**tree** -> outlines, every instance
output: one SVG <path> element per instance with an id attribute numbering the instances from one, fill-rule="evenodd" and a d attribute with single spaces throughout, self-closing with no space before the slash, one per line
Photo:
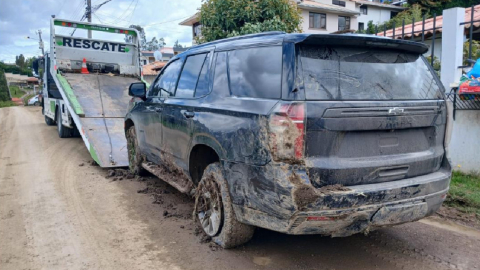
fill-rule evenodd
<path id="1" fill-rule="evenodd" d="M 202 43 L 233 36 L 270 31 L 301 32 L 301 26 L 300 28 L 301 18 L 300 11 L 295 3 L 290 0 L 264 0 L 260 1 L 256 0 L 204 0 L 200 10 L 200 22 L 202 25 L 202 36 L 197 38 L 197 43 Z"/>
<path id="2" fill-rule="evenodd" d="M 130 28 L 133 28 L 137 30 L 138 31 L 140 36 L 137 38 L 139 38 L 141 50 L 146 50 L 146 42 L 147 44 L 145 32 L 143 27 L 139 25 L 130 25 L 129 29 Z M 129 35 L 125 35 L 125 42 L 130 43 L 134 42 L 133 41 L 133 36 Z"/>
<path id="3" fill-rule="evenodd" d="M 460 7 L 469 8 L 474 5 L 478 5 L 479 4 L 478 0 L 451 0 L 441 4 L 440 6 L 431 10 L 431 13 L 435 12 L 435 13 L 440 15 L 441 14 L 443 13 L 443 10 L 452 8 L 456 7 Z"/>
<path id="4" fill-rule="evenodd" d="M 396 16 L 382 24 L 377 25 L 378 32 L 382 32 L 384 29 L 388 30 L 393 28 L 401 27 L 404 20 L 406 25 L 411 24 L 413 19 L 417 22 L 422 20 L 423 17 L 422 12 L 422 8 L 419 4 L 414 4 L 408 9 L 401 12 Z M 371 20 L 368 24 L 368 27 L 366 33 L 371 34 L 375 34 L 375 26 Z"/>
<path id="5" fill-rule="evenodd" d="M 15 64 L 22 69 L 25 68 L 26 63 L 25 60 L 25 56 L 24 58 L 23 54 L 18 55 L 20 56 L 16 56 Z"/>
<path id="6" fill-rule="evenodd" d="M 159 50 L 159 49 L 164 47 L 166 44 L 163 37 L 158 39 L 158 41 L 156 37 L 153 37 L 152 40 L 146 43 L 146 50 L 153 51 Z"/>
<path id="7" fill-rule="evenodd" d="M 179 45 L 179 41 L 177 40 L 176 40 L 173 47 L 174 49 L 177 48 L 183 48 L 183 47 L 180 43 Z"/>
<path id="8" fill-rule="evenodd" d="M 10 100 L 7 82 L 4 74 L 4 70 L 0 68 L 0 102 L 2 101 L 6 101 Z"/>
<path id="9" fill-rule="evenodd" d="M 158 39 L 159 48 L 163 48 L 166 44 L 166 43 L 163 37 L 162 37 Z"/>
<path id="10" fill-rule="evenodd" d="M 429 12 L 433 9 L 439 8 L 440 7 L 452 1 L 450 0 L 407 0 L 408 4 L 411 5 L 419 5 L 423 11 L 424 14 Z"/>

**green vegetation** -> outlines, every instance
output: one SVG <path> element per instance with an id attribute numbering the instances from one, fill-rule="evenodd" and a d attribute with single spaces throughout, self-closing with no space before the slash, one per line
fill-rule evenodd
<path id="1" fill-rule="evenodd" d="M 6 101 L 0 101 L 0 108 L 15 106 L 17 106 L 17 104 L 10 100 Z"/>
<path id="2" fill-rule="evenodd" d="M 8 91 L 8 87 L 6 79 L 4 74 L 4 70 L 1 69 L 1 66 L 0 68 L 0 102 L 5 101 L 10 101 L 10 99 Z"/>
<path id="3" fill-rule="evenodd" d="M 26 92 L 19 87 L 15 85 L 11 85 L 10 87 L 10 91 L 12 98 L 20 98 L 24 95 L 25 95 Z"/>
<path id="4" fill-rule="evenodd" d="M 472 40 L 472 50 L 471 59 L 476 60 L 480 58 L 480 42 L 475 40 Z M 469 50 L 470 42 L 468 41 L 464 43 L 463 53 L 463 57 L 464 61 L 463 63 L 464 65 L 468 65 L 468 62 L 467 62 L 469 54 Z"/>
<path id="5" fill-rule="evenodd" d="M 446 201 L 446 205 L 456 208 L 463 212 L 470 213 L 475 213 L 480 220 L 480 174 L 467 174 L 460 172 L 455 171 L 453 174 L 449 193 Z"/>
<path id="6" fill-rule="evenodd" d="M 25 106 L 28 106 L 28 102 L 31 98 L 35 96 L 37 94 L 29 94 L 23 98 L 23 102 Z"/>
<path id="7" fill-rule="evenodd" d="M 33 76 L 33 72 L 26 67 L 31 67 L 31 64 L 30 66 L 26 66 L 29 64 L 24 64 L 25 67 L 23 68 L 20 67 L 15 65 L 8 65 L 4 63 L 0 62 L 0 70 L 2 70 L 7 73 L 21 74 L 22 75 Z M 32 58 L 29 58 L 28 61 L 30 64 L 30 59 Z"/>
<path id="8" fill-rule="evenodd" d="M 235 0 L 205 0 L 202 5 L 200 11 L 200 21 L 202 25 L 202 37 L 197 38 L 197 42 L 202 43 L 235 36 L 270 31 L 301 32 L 301 17 L 300 12 L 295 3 L 289 0 L 265 0 L 261 1 L 253 0 L 245 0 L 241 1 Z"/>
<path id="9" fill-rule="evenodd" d="M 405 19 L 405 25 L 411 24 L 414 18 L 416 22 L 423 20 L 422 6 L 415 4 L 409 8 L 401 12 L 396 16 L 382 24 L 377 25 L 373 24 L 373 21 L 369 21 L 367 25 L 367 29 L 363 31 L 357 31 L 361 33 L 371 34 L 375 34 L 375 25 L 379 33 L 383 32 L 384 30 L 388 30 L 399 27 L 402 27 L 403 21 Z M 426 17 L 428 19 L 428 13 Z M 395 34 L 401 34 L 401 30 L 400 33 Z"/>

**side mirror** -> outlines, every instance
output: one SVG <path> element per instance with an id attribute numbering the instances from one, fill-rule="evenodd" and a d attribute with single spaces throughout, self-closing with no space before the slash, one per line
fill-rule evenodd
<path id="1" fill-rule="evenodd" d="M 129 95 L 133 97 L 145 98 L 146 94 L 146 84 L 142 82 L 138 82 L 136 83 L 132 83 L 129 88 Z"/>

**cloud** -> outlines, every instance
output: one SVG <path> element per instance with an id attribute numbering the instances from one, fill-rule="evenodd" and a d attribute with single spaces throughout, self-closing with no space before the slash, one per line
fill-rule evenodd
<path id="1" fill-rule="evenodd" d="M 25 38 L 29 36 L 38 40 L 37 30 L 41 29 L 46 51 L 49 47 L 50 23 L 51 15 L 61 18 L 79 20 L 85 11 L 84 0 L 2 0 L 0 11 L 0 60 L 7 62 L 13 62 L 16 55 L 23 54 L 28 57 L 40 55 L 41 51 L 38 47 L 38 41 Z M 178 25 L 180 21 L 194 14 L 201 5 L 201 0 L 186 0 L 178 1 L 156 0 L 112 0 L 104 5 L 95 12 L 92 18 L 94 23 L 112 24 L 118 26 L 127 27 L 132 24 L 144 26 L 147 39 L 164 37 L 168 47 L 173 45 L 177 39 L 183 45 L 190 46 L 192 41 L 191 28 Z M 72 29 L 62 29 L 59 34 L 69 35 Z M 94 37 L 100 39 L 107 36 L 104 34 L 95 32 Z M 106 0 L 91 0 L 94 7 Z M 82 36 L 86 33 L 75 33 L 75 35 Z"/>

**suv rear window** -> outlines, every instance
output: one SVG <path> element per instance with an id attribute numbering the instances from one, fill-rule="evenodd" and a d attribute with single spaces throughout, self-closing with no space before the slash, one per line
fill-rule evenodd
<path id="1" fill-rule="evenodd" d="M 240 49 L 228 52 L 230 87 L 232 96 L 262 98 L 273 99 L 280 98 L 281 92 L 282 53 L 282 46 L 276 46 L 274 47 L 264 47 Z"/>
<path id="2" fill-rule="evenodd" d="M 300 59 L 307 99 L 312 100 L 418 100 L 443 99 L 443 94 L 436 79 L 421 55 L 410 53 L 379 49 L 323 46 L 300 45 Z"/>

